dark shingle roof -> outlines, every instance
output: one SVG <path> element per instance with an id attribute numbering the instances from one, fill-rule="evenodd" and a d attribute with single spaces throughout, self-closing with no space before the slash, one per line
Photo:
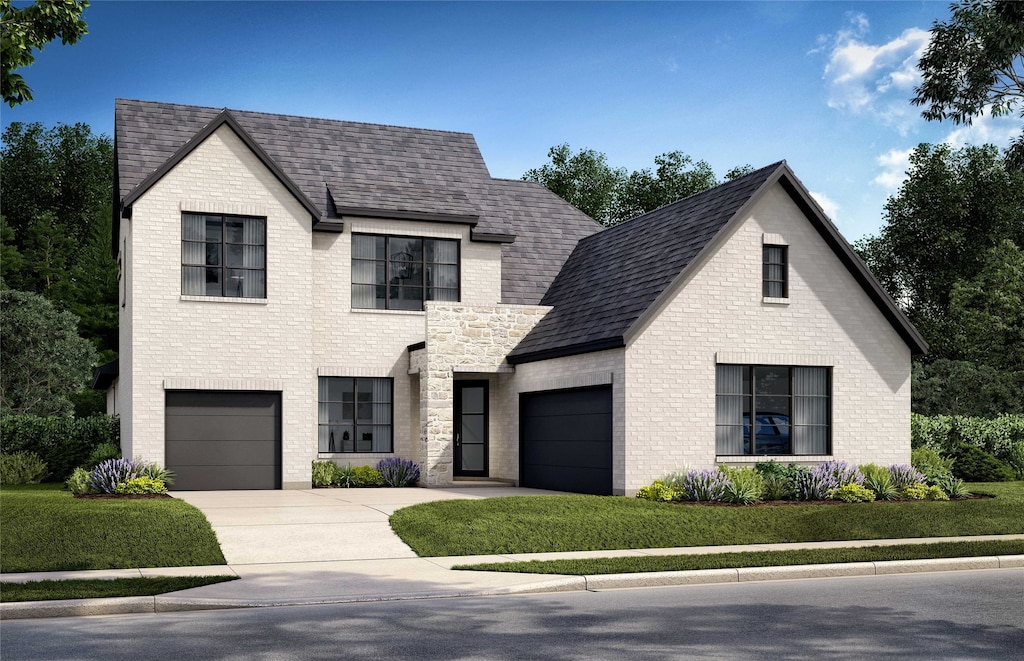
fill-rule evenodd
<path id="1" fill-rule="evenodd" d="M 824 216 L 812 209 L 808 198 L 783 161 L 764 167 L 745 176 L 671 204 L 581 240 L 540 303 L 554 307 L 508 356 L 510 363 L 519 363 L 624 346 L 628 330 L 649 309 L 694 259 L 742 209 L 758 197 L 767 184 L 785 177 L 784 188 L 799 199 L 803 211 L 915 351 L 927 351 L 927 346 Z"/>
<path id="2" fill-rule="evenodd" d="M 276 170 L 304 196 L 307 208 L 323 217 L 336 210 L 342 215 L 379 215 L 385 217 L 462 222 L 473 225 L 473 238 L 516 242 L 503 246 L 503 293 L 511 303 L 537 303 L 578 239 L 597 231 L 601 227 L 570 205 L 535 184 L 492 179 L 472 134 L 232 110 L 164 103 L 118 99 L 115 106 L 116 169 L 118 202 L 130 201 L 154 181 L 175 156 L 213 121 L 227 116 L 268 156 Z"/>

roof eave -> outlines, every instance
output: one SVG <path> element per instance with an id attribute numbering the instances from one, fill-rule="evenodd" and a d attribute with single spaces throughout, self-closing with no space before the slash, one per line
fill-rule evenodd
<path id="1" fill-rule="evenodd" d="M 514 365 L 584 354 L 625 347 L 625 341 L 621 335 L 593 341 L 552 348 L 533 352 L 525 352 L 521 354 L 511 354 L 505 358 L 509 364 Z"/>

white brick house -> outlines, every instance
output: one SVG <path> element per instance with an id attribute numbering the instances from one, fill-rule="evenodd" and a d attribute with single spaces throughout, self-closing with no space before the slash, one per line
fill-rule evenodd
<path id="1" fill-rule="evenodd" d="M 829 458 L 890 463 L 909 461 L 910 356 L 928 347 L 855 256 L 786 165 L 779 163 L 605 231 L 538 184 L 490 178 L 472 135 L 136 101 L 117 101 L 114 254 L 121 265 L 121 343 L 118 367 L 100 372 L 96 386 L 108 388 L 108 408 L 121 415 L 123 453 L 163 463 L 179 473 L 179 489 L 308 488 L 312 459 L 359 465 L 397 456 L 420 463 L 426 486 L 448 485 L 459 479 L 498 478 L 532 486 L 597 493 L 630 493 L 668 471 L 765 459 L 811 462 Z"/>

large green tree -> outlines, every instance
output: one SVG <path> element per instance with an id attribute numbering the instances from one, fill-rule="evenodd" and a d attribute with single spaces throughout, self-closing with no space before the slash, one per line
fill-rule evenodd
<path id="1" fill-rule="evenodd" d="M 0 235 L 3 250 L 0 274 L 8 287 L 40 294 L 80 317 L 83 334 L 94 342 L 99 349 L 111 351 L 117 347 L 117 265 L 109 254 L 113 168 L 113 150 L 111 140 L 105 136 L 94 136 L 85 124 L 45 128 L 40 124 L 13 123 L 3 132 L 3 145 L 0 149 L 0 197 L 3 201 Z"/>
<path id="2" fill-rule="evenodd" d="M 91 343 L 77 335 L 77 317 L 69 312 L 59 310 L 49 301 L 40 295 L 0 288 L 0 332 L 4 336 L 0 346 L 0 361 L 4 365 L 0 375 L 0 415 L 25 414 L 44 416 L 73 414 L 74 407 L 70 397 L 86 386 L 96 359 L 96 352 Z"/>
<path id="3" fill-rule="evenodd" d="M 59 37 L 64 45 L 73 44 L 87 33 L 87 26 L 81 15 L 89 4 L 88 0 L 42 0 L 22 8 L 13 7 L 11 0 L 0 0 L 0 76 L 0 88 L 4 101 L 12 107 L 32 99 L 31 89 L 20 74 L 14 73 L 17 69 L 31 65 L 35 58 L 34 51 L 42 50 L 46 45 Z"/>
<path id="4" fill-rule="evenodd" d="M 540 167 L 528 170 L 521 178 L 540 183 L 605 226 L 611 226 L 712 187 L 720 183 L 709 164 L 704 161 L 696 161 L 681 151 L 671 151 L 655 157 L 655 168 L 645 168 L 628 173 L 626 169 L 609 166 L 605 153 L 583 148 L 576 153 L 567 143 L 550 148 L 548 153 L 549 161 Z M 725 179 L 733 179 L 753 170 L 748 164 L 729 170 Z"/>
<path id="5" fill-rule="evenodd" d="M 952 14 L 948 21 L 936 21 L 932 27 L 929 45 L 919 62 L 922 80 L 911 103 L 923 107 L 922 115 L 929 120 L 950 120 L 957 124 L 970 124 L 972 120 L 987 111 L 994 116 L 1007 115 L 1020 105 L 1020 115 L 1024 120 L 1024 3 L 1019 0 L 961 0 L 951 6 Z M 1019 169 L 1024 168 L 1024 133 L 1014 141 L 1007 153 L 1009 165 Z"/>

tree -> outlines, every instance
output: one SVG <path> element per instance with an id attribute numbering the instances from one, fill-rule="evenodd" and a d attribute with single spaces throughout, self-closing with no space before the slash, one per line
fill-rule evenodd
<path id="1" fill-rule="evenodd" d="M 88 0 L 41 0 L 30 6 L 20 9 L 11 6 L 11 0 L 0 0 L 1 15 L 0 20 L 0 61 L 2 68 L 0 86 L 4 100 L 11 107 L 32 99 L 31 89 L 20 75 L 13 71 L 32 64 L 35 60 L 33 51 L 39 50 L 58 37 L 64 45 L 75 43 L 87 33 L 87 25 L 80 17 L 89 4 Z"/>
<path id="2" fill-rule="evenodd" d="M 69 396 L 86 386 L 96 359 L 96 352 L 91 343 L 77 335 L 78 319 L 71 313 L 58 310 L 52 303 L 39 295 L 7 289 L 0 290 L 0 327 L 4 339 L 0 346 L 0 361 L 4 365 L 0 377 L 0 414 L 69 415 L 74 411 Z"/>
<path id="3" fill-rule="evenodd" d="M 709 164 L 704 161 L 696 161 L 681 151 L 668 152 L 655 157 L 655 169 L 646 168 L 629 173 L 623 168 L 614 168 L 608 165 L 605 154 L 587 148 L 574 153 L 568 143 L 551 148 L 548 153 L 549 162 L 524 174 L 522 179 L 538 182 L 605 226 L 611 226 L 712 187 L 719 183 Z M 744 165 L 730 170 L 725 177 L 730 180 L 753 171 L 750 165 Z"/>
<path id="4" fill-rule="evenodd" d="M 993 116 L 1008 115 L 1024 98 L 1024 4 L 1016 0 L 961 0 L 952 7 L 952 17 L 946 22 L 936 21 L 931 30 L 931 40 L 918 65 L 922 75 L 922 82 L 916 89 L 912 104 L 925 107 L 921 114 L 928 120 L 951 120 L 957 124 L 968 124 L 988 110 Z M 1007 152 L 1009 164 L 1019 169 L 1024 168 L 1024 134 L 1020 134 Z M 1020 113 L 1024 119 L 1024 103 Z"/>

